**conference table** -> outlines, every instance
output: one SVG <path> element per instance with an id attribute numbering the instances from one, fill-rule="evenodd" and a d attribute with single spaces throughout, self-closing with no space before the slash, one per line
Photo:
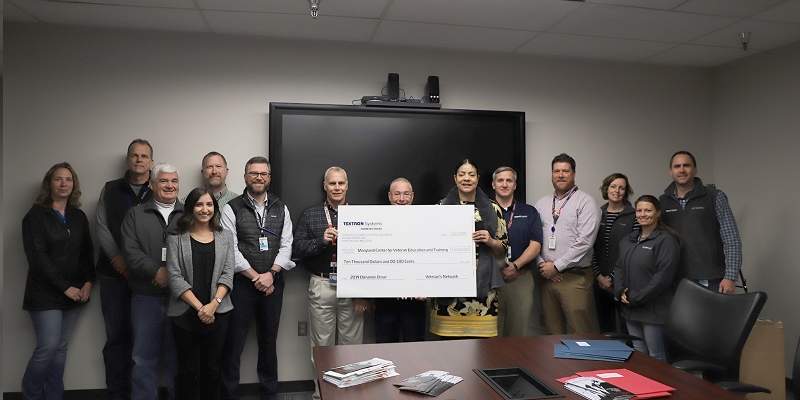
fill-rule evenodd
<path id="1" fill-rule="evenodd" d="M 424 342 L 327 346 L 314 348 L 315 367 L 321 398 L 325 400 L 342 400 L 425 399 L 431 397 L 399 390 L 391 384 L 428 370 L 445 370 L 464 379 L 436 398 L 443 400 L 487 400 L 504 399 L 474 373 L 472 369 L 521 367 L 528 370 L 539 380 L 568 399 L 583 399 L 566 389 L 555 379 L 571 375 L 578 371 L 625 368 L 661 382 L 676 389 L 668 399 L 677 400 L 740 399 L 744 398 L 728 392 L 711 383 L 636 351 L 625 363 L 553 358 L 554 345 L 564 338 L 581 339 L 596 339 L 600 337 L 572 336 L 537 336 L 478 339 L 428 341 Z M 337 366 L 367 359 L 377 357 L 393 361 L 397 368 L 398 376 L 347 388 L 338 388 L 322 379 L 322 372 Z"/>

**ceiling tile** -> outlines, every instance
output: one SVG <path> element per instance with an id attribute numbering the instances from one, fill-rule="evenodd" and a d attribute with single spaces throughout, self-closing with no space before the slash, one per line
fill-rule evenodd
<path id="1" fill-rule="evenodd" d="M 360 42 L 368 41 L 378 22 L 377 20 L 358 18 L 332 17 L 321 17 L 316 20 L 307 15 L 276 14 L 216 11 L 205 11 L 206 18 L 213 31 L 220 33 L 255 35 L 307 39 L 332 40 Z"/>
<path id="2" fill-rule="evenodd" d="M 621 39 L 548 33 L 544 33 L 537 36 L 517 51 L 525 53 L 595 59 L 626 61 L 636 61 L 664 50 L 673 45 L 666 43 Z"/>
<path id="3" fill-rule="evenodd" d="M 765 20 L 789 22 L 800 23 L 800 0 L 790 0 L 775 6 L 766 11 L 756 15 L 753 18 Z"/>
<path id="4" fill-rule="evenodd" d="M 612 37 L 678 43 L 693 39 L 721 28 L 735 21 L 735 18 L 711 16 L 634 8 L 587 4 L 569 15 L 560 23 L 549 31 L 553 32 Z"/>
<path id="5" fill-rule="evenodd" d="M 80 3 L 85 3 L 107 5 L 125 5 L 143 7 L 168 8 L 196 9 L 192 0 L 80 0 Z M 49 0 L 53 2 L 76 3 L 76 1 L 70 0 L 65 1 L 63 0 Z"/>
<path id="6" fill-rule="evenodd" d="M 733 16 L 744 17 L 751 16 L 765 10 L 783 0 L 689 0 L 674 10 L 680 11 L 727 16 Z"/>
<path id="7" fill-rule="evenodd" d="M 740 32 L 751 32 L 749 44 L 749 49 L 762 50 L 769 49 L 785 45 L 800 40 L 800 25 L 777 22 L 758 21 L 750 19 L 746 19 L 693 41 L 693 43 L 700 44 L 732 47 L 737 48 L 741 48 L 741 43 L 738 36 Z"/>
<path id="8" fill-rule="evenodd" d="M 86 26 L 100 26 L 122 28 L 183 31 L 208 31 L 199 11 L 174 9 L 100 5 L 79 3 L 64 3 L 36 0 L 16 0 L 16 4 L 39 20 L 44 22 L 60 24 L 68 24 Z"/>
<path id="9" fill-rule="evenodd" d="M 383 21 L 376 33 L 373 42 L 377 43 L 423 47 L 435 47 L 456 49 L 510 52 L 521 45 L 532 37 L 534 33 L 523 31 L 449 25 L 443 25 L 420 23 L 389 21 Z"/>
<path id="10" fill-rule="evenodd" d="M 399 0 L 392 3 L 385 15 L 384 19 L 393 20 L 476 26 L 500 28 L 534 30 L 544 30 L 556 23 L 573 10 L 582 5 L 578 2 L 571 2 L 560 0 L 492 0 L 489 6 L 486 0 Z"/>
<path id="11" fill-rule="evenodd" d="M 244 11 L 267 12 L 302 14 L 306 15 L 310 13 L 308 0 L 196 0 L 197 4 L 201 9 L 225 11 Z M 327 16 L 344 16 L 368 18 L 378 18 L 390 0 L 320 0 L 320 18 Z"/>
<path id="12" fill-rule="evenodd" d="M 642 61 L 649 63 L 690 66 L 707 67 L 717 66 L 730 61 L 750 55 L 740 49 L 721 47 L 714 47 L 694 45 L 680 45 L 664 52 L 648 58 Z"/>
<path id="13" fill-rule="evenodd" d="M 655 9 L 670 10 L 685 2 L 687 0 L 587 0 L 588 3 L 608 4 L 609 5 L 624 6 Z"/>
<path id="14" fill-rule="evenodd" d="M 36 20 L 32 15 L 21 9 L 11 2 L 7 0 L 4 2 L 3 17 L 3 21 L 26 22 L 35 22 Z"/>

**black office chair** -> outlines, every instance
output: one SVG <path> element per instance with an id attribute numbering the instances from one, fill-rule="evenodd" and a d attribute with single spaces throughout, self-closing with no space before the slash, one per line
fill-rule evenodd
<path id="1" fill-rule="evenodd" d="M 684 279 L 679 284 L 673 300 L 665 327 L 665 333 L 671 360 L 676 368 L 691 372 L 698 373 L 729 391 L 744 393 L 771 392 L 765 388 L 738 382 L 741 351 L 767 299 L 767 294 L 763 292 L 729 295 L 721 294 L 710 290 L 694 282 Z"/>

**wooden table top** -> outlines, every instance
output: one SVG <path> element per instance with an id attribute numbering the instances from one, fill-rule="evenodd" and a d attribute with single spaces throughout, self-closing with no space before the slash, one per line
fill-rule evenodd
<path id="1" fill-rule="evenodd" d="M 334 346 L 314 348 L 317 378 L 320 386 L 320 393 L 323 400 L 346 400 L 424 399 L 428 396 L 398 390 L 392 383 L 428 370 L 444 370 L 460 377 L 464 380 L 437 397 L 442 400 L 467 399 L 486 400 L 503 398 L 477 376 L 471 369 L 522 367 L 527 369 L 542 382 L 568 399 L 583 399 L 566 389 L 555 379 L 573 374 L 578 371 L 625 368 L 661 382 L 676 389 L 668 399 L 676 400 L 743 399 L 710 383 L 636 351 L 626 363 L 564 359 L 553 358 L 554 345 L 566 337 L 577 339 L 586 338 L 576 336 L 539 336 L 502 338 L 433 341 L 423 342 Z M 377 357 L 393 361 L 400 376 L 342 389 L 322 380 L 322 373 L 331 368 L 353 362 L 365 360 L 373 357 Z"/>

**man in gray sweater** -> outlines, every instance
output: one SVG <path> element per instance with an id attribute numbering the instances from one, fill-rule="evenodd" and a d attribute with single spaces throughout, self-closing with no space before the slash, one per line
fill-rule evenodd
<path id="1" fill-rule="evenodd" d="M 132 400 L 158 400 L 159 362 L 164 364 L 169 399 L 174 399 L 174 378 L 177 367 L 174 341 L 166 313 L 168 297 L 168 272 L 166 268 L 166 240 L 168 233 L 174 233 L 176 223 L 183 211 L 183 206 L 178 200 L 179 180 L 176 167 L 161 163 L 153 167 L 150 182 L 153 198 L 131 209 L 124 219 L 121 228 L 124 258 L 129 270 L 128 281 L 132 292 L 131 307 L 133 338 Z"/>

